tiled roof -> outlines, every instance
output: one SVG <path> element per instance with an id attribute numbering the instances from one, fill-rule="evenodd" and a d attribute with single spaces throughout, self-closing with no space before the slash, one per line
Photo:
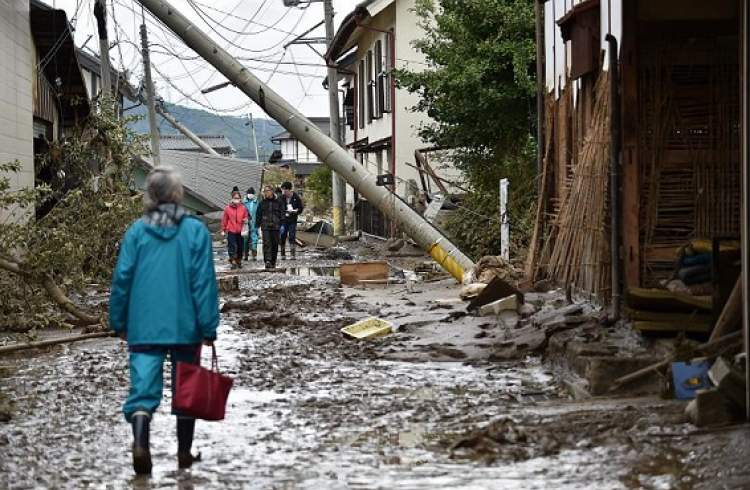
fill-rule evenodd
<path id="1" fill-rule="evenodd" d="M 319 128 L 322 132 L 328 136 L 330 136 L 330 117 L 310 117 L 309 120 Z M 281 140 L 290 139 L 297 139 L 288 132 L 288 131 L 284 131 L 272 137 L 271 141 L 278 144 Z"/>
<path id="2" fill-rule="evenodd" d="M 182 150 L 197 151 L 201 148 L 183 135 L 169 135 L 160 135 L 160 150 Z M 223 154 L 235 153 L 235 149 L 230 140 L 223 135 L 196 135 L 208 145 L 216 151 Z"/>
<path id="3" fill-rule="evenodd" d="M 248 187 L 260 188 L 263 174 L 263 164 L 253 161 L 210 155 L 203 153 L 184 151 L 167 150 L 160 152 L 161 164 L 171 166 L 177 169 L 182 175 L 185 186 L 190 193 L 207 204 L 218 209 L 223 209 L 229 201 L 232 188 L 237 185 L 243 193 Z M 141 161 L 147 169 L 153 168 L 150 159 L 141 157 Z"/>

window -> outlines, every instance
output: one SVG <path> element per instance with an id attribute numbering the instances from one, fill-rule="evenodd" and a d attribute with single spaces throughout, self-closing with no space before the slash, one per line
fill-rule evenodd
<path id="1" fill-rule="evenodd" d="M 376 95 L 375 99 L 374 118 L 379 120 L 383 115 L 385 79 L 384 81 L 382 40 L 377 40 L 375 44 L 375 91 Z"/>
<path id="2" fill-rule="evenodd" d="M 374 92 L 373 69 L 373 53 L 370 49 L 367 54 L 367 61 L 366 65 L 367 77 L 367 99 L 368 109 L 367 113 L 368 123 L 372 123 L 374 116 Z"/>
<path id="3" fill-rule="evenodd" d="M 358 106 L 359 128 L 362 129 L 365 127 L 365 61 L 361 60 L 359 65 L 358 88 Z"/>
<path id="4" fill-rule="evenodd" d="M 344 114 L 347 126 L 352 130 L 356 129 L 355 128 L 355 97 L 354 99 L 355 90 L 352 88 L 347 88 L 346 94 L 344 100 L 343 106 L 344 108 Z"/>
<path id="5" fill-rule="evenodd" d="M 388 113 L 392 112 L 392 103 L 393 105 L 391 88 L 392 84 L 392 71 L 395 66 L 393 58 L 392 32 L 385 35 L 385 52 L 384 56 L 385 62 L 385 70 L 383 70 L 383 99 L 382 112 Z"/>

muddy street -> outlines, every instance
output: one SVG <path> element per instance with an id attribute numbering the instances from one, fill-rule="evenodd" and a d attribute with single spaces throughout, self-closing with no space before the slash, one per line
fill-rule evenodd
<path id="1" fill-rule="evenodd" d="M 222 318 L 217 345 L 222 370 L 235 378 L 225 422 L 198 422 L 195 447 L 204 458 L 190 470 L 177 470 L 174 418 L 169 413 L 170 400 L 167 395 L 154 418 L 151 439 L 154 469 L 152 478 L 134 478 L 130 458 L 131 429 L 122 418 L 121 405 L 128 389 L 127 352 L 124 342 L 113 339 L 86 341 L 30 355 L 1 358 L 0 390 L 13 402 L 14 417 L 0 426 L 0 488 L 225 488 L 314 489 L 383 488 L 431 489 L 560 488 L 710 488 L 711 467 L 690 464 L 705 448 L 697 438 L 687 439 L 681 404 L 655 399 L 573 401 L 541 359 L 533 357 L 507 362 L 489 362 L 488 350 L 504 337 L 500 321 L 461 314 L 462 304 L 453 301 L 458 286 L 448 279 L 366 288 L 342 288 L 336 276 L 337 259 L 312 257 L 290 264 L 286 272 L 240 274 L 239 290 L 222 297 Z M 374 342 L 346 340 L 338 329 L 372 315 L 392 321 L 398 331 Z M 726 448 L 741 446 L 746 432 L 709 435 Z"/>

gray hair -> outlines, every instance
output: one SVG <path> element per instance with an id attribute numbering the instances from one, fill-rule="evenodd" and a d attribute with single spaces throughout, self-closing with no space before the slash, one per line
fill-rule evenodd
<path id="1" fill-rule="evenodd" d="M 146 211 L 151 211 L 157 208 L 160 204 L 171 203 L 180 205 L 183 201 L 184 193 L 182 177 L 178 171 L 174 168 L 169 166 L 160 166 L 153 169 L 149 174 L 146 180 L 146 191 L 144 195 L 144 202 Z"/>

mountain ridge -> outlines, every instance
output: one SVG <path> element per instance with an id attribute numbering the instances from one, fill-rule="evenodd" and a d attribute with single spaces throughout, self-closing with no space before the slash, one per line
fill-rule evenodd
<path id="1" fill-rule="evenodd" d="M 165 102 L 166 109 L 181 123 L 198 135 L 209 135 L 226 136 L 237 151 L 237 158 L 254 159 L 254 148 L 252 148 L 252 133 L 248 117 L 227 116 L 219 115 L 203 110 L 169 103 Z M 260 161 L 267 162 L 272 152 L 279 147 L 271 142 L 272 137 L 285 130 L 272 119 L 256 117 L 254 120 Z M 129 127 L 139 133 L 148 134 L 149 128 L 146 107 L 142 104 L 136 106 L 124 113 L 129 116 L 142 116 L 139 120 L 132 122 Z M 179 134 L 178 130 L 174 128 L 166 121 L 157 114 L 157 123 L 161 134 Z"/>

